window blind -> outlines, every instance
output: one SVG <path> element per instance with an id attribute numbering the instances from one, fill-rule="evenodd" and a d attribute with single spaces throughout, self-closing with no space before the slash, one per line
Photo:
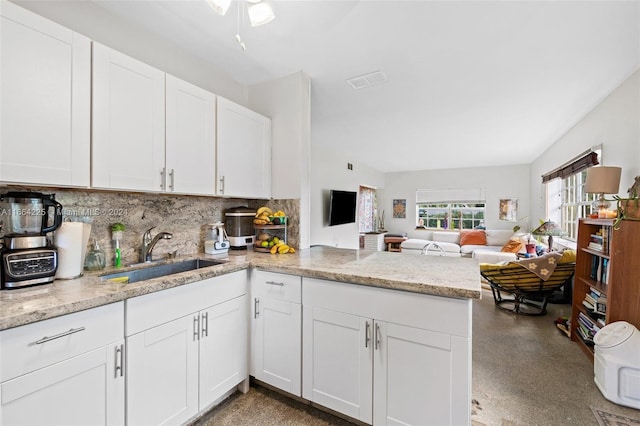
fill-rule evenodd
<path id="1" fill-rule="evenodd" d="M 542 183 L 546 183 L 552 180 L 559 178 L 563 179 L 587 169 L 588 168 L 599 164 L 597 152 L 591 151 L 543 175 L 542 176 Z"/>
<path id="2" fill-rule="evenodd" d="M 424 189 L 416 191 L 416 203 L 427 203 L 431 204 L 436 203 L 473 202 L 484 202 L 486 199 L 486 190 L 483 188 L 473 188 L 469 189 L 453 189 L 431 190 Z"/>

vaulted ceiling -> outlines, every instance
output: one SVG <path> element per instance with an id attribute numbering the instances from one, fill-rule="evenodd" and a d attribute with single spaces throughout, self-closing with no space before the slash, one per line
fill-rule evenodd
<path id="1" fill-rule="evenodd" d="M 119 21 L 136 26 L 191 53 L 242 84 L 251 85 L 302 70 L 312 78 L 312 143 L 384 172 L 530 163 L 640 66 L 640 1 L 392 1 L 270 0 L 277 18 L 264 26 L 252 28 L 247 21 L 244 2 L 234 2 L 226 16 L 217 16 L 204 0 L 140 1 L 84 0 L 92 6 L 92 13 L 83 16 L 77 0 L 15 1 L 37 11 L 63 7 L 79 19 L 92 19 L 101 25 L 115 25 Z M 387 82 L 354 91 L 344 80 L 375 71 L 385 72 Z M 239 32 L 247 48 L 243 53 L 234 36 Z"/>

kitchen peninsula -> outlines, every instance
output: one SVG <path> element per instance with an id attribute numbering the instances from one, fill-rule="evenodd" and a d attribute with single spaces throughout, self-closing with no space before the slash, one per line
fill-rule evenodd
<path id="1" fill-rule="evenodd" d="M 270 384 L 267 369 L 272 373 L 280 366 L 273 359 L 274 342 L 267 341 L 274 331 L 267 321 L 279 313 L 287 312 L 288 325 L 300 330 L 293 354 L 283 354 L 283 358 L 299 361 L 290 381 L 283 372 L 275 385 L 295 395 L 370 424 L 386 424 L 400 420 L 407 424 L 470 424 L 471 376 L 471 300 L 481 296 L 477 265 L 468 259 L 431 256 L 403 256 L 391 253 L 316 247 L 291 255 L 274 255 L 250 252 L 231 253 L 224 264 L 129 284 L 106 282 L 93 272 L 74 280 L 56 281 L 52 284 L 0 293 L 0 346 L 9 343 L 8 335 L 22 329 L 107 307 L 121 305 L 113 317 L 128 315 L 119 321 L 119 351 L 127 353 L 128 365 L 117 364 L 118 372 L 127 377 L 127 411 L 133 406 L 135 393 L 129 388 L 136 380 L 135 368 L 143 368 L 145 364 L 133 362 L 136 337 L 169 322 L 161 318 L 151 325 L 148 312 L 176 311 L 175 317 L 187 318 L 189 330 L 206 319 L 207 326 L 198 335 L 201 351 L 208 335 L 218 333 L 208 320 L 219 317 L 204 309 L 208 303 L 202 294 L 218 297 L 217 288 L 226 296 L 219 300 L 221 306 L 233 301 L 238 306 L 228 310 L 243 314 L 237 335 L 251 335 L 251 347 L 237 348 L 247 358 L 248 371 L 240 366 L 235 381 L 221 386 L 222 391 L 186 410 L 177 422 L 182 423 L 215 404 L 250 374 L 260 380 Z M 192 288 L 201 291 L 193 308 L 180 311 L 182 293 Z M 2 357 L 2 387 L 22 377 L 4 374 L 9 357 Z M 115 410 L 116 419 L 144 419 L 144 415 L 133 417 L 122 408 Z M 163 305 L 162 295 L 168 295 L 168 305 Z M 331 363 L 317 362 L 328 355 Z M 46 331 L 35 339 L 51 336 Z"/>

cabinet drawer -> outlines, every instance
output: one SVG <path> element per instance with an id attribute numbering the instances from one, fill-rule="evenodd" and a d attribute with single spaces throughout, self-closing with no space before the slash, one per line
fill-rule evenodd
<path id="1" fill-rule="evenodd" d="M 251 270 L 251 279 L 253 295 L 260 297 L 266 297 L 278 300 L 282 300 L 297 303 L 301 303 L 301 284 L 302 278 L 299 276 L 255 270 Z"/>
<path id="2" fill-rule="evenodd" d="M 115 341 L 123 339 L 124 333 L 124 302 L 119 302 L 51 319 L 6 330 L 0 332 L 0 351 L 2 355 L 0 362 L 0 383 L 35 370 L 87 352 Z"/>
<path id="3" fill-rule="evenodd" d="M 216 305 L 240 296 L 247 293 L 247 272 L 243 270 L 227 274 L 133 298 L 126 300 L 126 324 L 125 335 L 129 336 L 199 311 L 208 307 Z"/>

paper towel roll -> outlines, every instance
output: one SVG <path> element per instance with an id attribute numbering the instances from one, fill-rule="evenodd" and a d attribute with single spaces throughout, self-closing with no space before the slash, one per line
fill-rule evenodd
<path id="1" fill-rule="evenodd" d="M 58 266 L 56 274 L 56 279 L 71 279 L 81 276 L 83 270 L 84 258 L 91 228 L 90 224 L 78 222 L 63 222 L 59 229 L 54 232 L 54 244 L 58 251 Z"/>

